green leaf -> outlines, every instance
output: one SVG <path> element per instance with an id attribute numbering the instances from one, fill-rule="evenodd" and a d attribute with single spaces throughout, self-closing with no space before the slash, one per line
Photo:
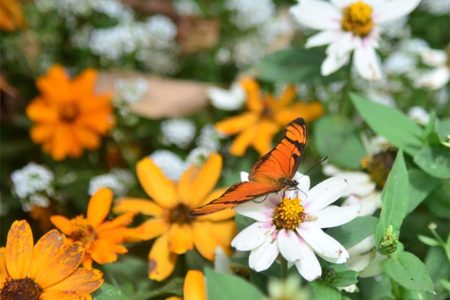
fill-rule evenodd
<path id="1" fill-rule="evenodd" d="M 381 262 L 381 266 L 384 271 L 396 282 L 408 289 L 428 292 L 433 294 L 434 288 L 433 283 L 426 267 L 417 257 L 410 253 L 406 252 L 398 252 L 398 253 Z"/>
<path id="2" fill-rule="evenodd" d="M 410 155 L 414 155 L 423 146 L 423 129 L 397 109 L 376 103 L 364 97 L 355 94 L 351 94 L 351 98 L 356 108 L 361 116 L 368 124 L 373 131 L 384 137 L 390 142 Z"/>
<path id="3" fill-rule="evenodd" d="M 208 299 L 221 300 L 234 300 L 238 299 L 255 300 L 259 300 L 264 298 L 264 295 L 255 287 L 248 282 L 243 279 L 239 277 L 227 274 L 218 273 L 211 269 L 207 268 L 206 267 L 205 272 L 207 285 L 207 289 Z"/>
<path id="4" fill-rule="evenodd" d="M 107 300 L 112 299 L 123 300 L 127 300 L 128 298 L 119 288 L 115 286 L 108 283 L 104 283 L 101 288 L 97 291 L 95 293 L 93 299 L 96 300 Z"/>
<path id="5" fill-rule="evenodd" d="M 445 118 L 447 119 L 442 119 L 438 120 L 436 125 L 436 129 L 439 135 L 441 141 L 447 141 L 450 134 L 450 118 Z"/>
<path id="6" fill-rule="evenodd" d="M 360 137 L 357 127 L 355 126 L 353 122 L 340 116 L 329 116 L 322 118 L 315 123 L 314 129 L 314 138 L 317 149 L 322 156 L 327 156 L 332 163 L 342 167 L 354 169 L 360 167 L 360 162 L 365 154 L 365 149 Z"/>
<path id="7" fill-rule="evenodd" d="M 441 278 L 440 283 L 448 292 L 450 292 L 450 281 L 443 279 L 442 280 Z"/>
<path id="8" fill-rule="evenodd" d="M 320 68 L 321 64 L 324 59 L 324 54 L 320 51 L 313 49 L 289 48 L 274 53 L 262 59 L 256 66 L 257 77 L 260 79 L 275 82 L 284 82 L 288 83 L 303 82 L 310 82 L 321 78 Z"/>
<path id="9" fill-rule="evenodd" d="M 342 297 L 341 293 L 337 290 L 329 286 L 322 282 L 318 281 L 315 281 L 310 283 L 310 285 L 312 289 L 312 300 L 340 300 L 343 298 Z"/>
<path id="10" fill-rule="evenodd" d="M 425 128 L 424 131 L 425 138 L 428 143 L 428 144 L 435 145 L 440 145 L 440 138 L 437 131 L 437 121 L 435 112 L 433 111 L 430 115 L 430 117 L 428 123 Z"/>
<path id="11" fill-rule="evenodd" d="M 414 211 L 419 204 L 440 184 L 440 180 L 431 176 L 419 169 L 410 169 L 408 172 L 409 181 L 410 185 L 410 196 L 408 206 L 408 213 Z"/>
<path id="12" fill-rule="evenodd" d="M 423 243 L 431 247 L 435 247 L 440 245 L 438 241 L 434 239 L 427 236 L 422 235 L 418 235 L 418 239 Z"/>
<path id="13" fill-rule="evenodd" d="M 448 258 L 447 258 L 444 250 L 440 247 L 432 247 L 434 248 L 429 248 L 428 252 L 425 258 L 425 264 L 433 281 L 436 282 L 441 278 L 448 278 L 450 275 L 450 267 Z"/>
<path id="14" fill-rule="evenodd" d="M 382 192 L 382 204 L 379 222 L 376 229 L 376 239 L 378 244 L 380 242 L 388 227 L 392 225 L 394 234 L 398 240 L 399 237 L 401 224 L 407 213 L 409 196 L 409 185 L 408 174 L 404 159 L 403 153 L 400 149 L 398 152 L 392 168 L 388 176 L 386 183 Z"/>
<path id="15" fill-rule="evenodd" d="M 429 174 L 436 177 L 445 179 L 450 178 L 450 150 L 442 145 L 437 146 L 425 145 L 419 152 L 415 154 L 414 158 L 414 162 L 423 170 Z"/>
<path id="16" fill-rule="evenodd" d="M 370 216 L 365 216 L 361 217 L 358 217 L 350 222 L 338 227 L 331 228 L 327 230 L 327 234 L 331 235 L 333 237 L 341 243 L 347 249 L 355 245 L 362 240 L 367 237 L 374 234 L 378 220 L 376 217 Z"/>
<path id="17" fill-rule="evenodd" d="M 329 284 L 335 287 L 340 287 L 342 288 L 357 283 L 357 278 L 358 274 L 357 272 L 348 270 L 349 271 L 338 272 L 336 273 L 334 278 L 333 279 Z"/>

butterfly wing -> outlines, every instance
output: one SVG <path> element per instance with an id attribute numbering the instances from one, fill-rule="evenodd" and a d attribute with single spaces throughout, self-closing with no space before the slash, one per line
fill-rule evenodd
<path id="1" fill-rule="evenodd" d="M 199 207 L 195 209 L 191 212 L 191 215 L 197 216 L 205 214 L 209 214 L 223 209 L 233 207 L 242 203 L 273 192 L 276 192 L 273 185 L 263 183 L 253 182 L 244 182 L 238 183 L 232 186 L 225 191 L 223 195 L 209 203 Z"/>
<path id="2" fill-rule="evenodd" d="M 303 154 L 307 139 L 307 128 L 303 118 L 297 118 L 289 123 L 286 128 L 282 139 L 273 149 L 258 160 L 252 168 L 249 175 L 249 180 L 256 182 L 274 182 L 271 184 L 276 184 L 280 182 L 279 179 L 286 178 L 292 178 L 297 170 Z"/>

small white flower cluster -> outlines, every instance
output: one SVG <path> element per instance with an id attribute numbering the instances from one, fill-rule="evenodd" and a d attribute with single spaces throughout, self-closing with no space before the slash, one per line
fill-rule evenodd
<path id="1" fill-rule="evenodd" d="M 249 1 L 245 0 L 228 0 L 226 3 L 226 8 L 234 13 L 231 21 L 239 28 L 243 30 L 249 29 L 260 25 L 265 23 L 272 18 L 275 13 L 275 7 L 272 0 Z"/>
<path id="2" fill-rule="evenodd" d="M 46 168 L 35 163 L 31 162 L 24 167 L 15 171 L 11 175 L 11 179 L 13 183 L 13 190 L 20 200 L 24 211 L 30 211 L 33 205 L 45 207 L 49 206 L 49 201 L 48 196 L 52 196 L 54 193 L 53 184 L 54 176 L 52 172 Z"/>
<path id="3" fill-rule="evenodd" d="M 168 150 L 157 150 L 150 155 L 150 157 L 155 164 L 160 168 L 167 177 L 175 181 L 179 180 L 180 176 L 184 171 L 186 169 L 187 165 L 179 156 L 172 152 Z"/>
<path id="4" fill-rule="evenodd" d="M 143 78 L 137 78 L 133 79 L 120 79 L 115 82 L 115 89 L 118 94 L 114 102 L 117 107 L 127 106 L 138 101 L 142 99 L 144 95 L 148 92 L 148 82 Z"/>
<path id="5" fill-rule="evenodd" d="M 195 136 L 196 130 L 194 123 L 190 120 L 181 118 L 171 119 L 166 120 L 161 123 L 162 138 L 162 142 L 167 145 L 173 144 L 182 149 L 186 148 L 190 145 L 193 140 Z"/>
<path id="6" fill-rule="evenodd" d="M 420 7 L 434 15 L 446 15 L 450 14 L 450 1 L 446 0 L 423 0 Z"/>
<path id="7" fill-rule="evenodd" d="M 177 14 L 184 15 L 190 15 L 192 16 L 199 15 L 201 11 L 196 1 L 194 0 L 175 0 L 174 3 L 174 8 L 177 13 Z"/>
<path id="8" fill-rule="evenodd" d="M 176 26 L 169 17 L 161 15 L 156 15 L 148 18 L 145 22 L 128 22 L 122 23 L 110 28 L 94 29 L 91 33 L 86 45 L 92 52 L 109 60 L 118 60 L 131 55 L 135 54 L 137 59 L 152 71 L 157 73 L 168 74 L 175 72 L 177 68 L 175 57 L 178 51 L 175 39 L 177 32 Z"/>
<path id="9" fill-rule="evenodd" d="M 89 185 L 89 190 L 88 188 L 89 195 L 93 195 L 97 191 L 102 188 L 106 187 L 112 190 L 116 196 L 121 196 L 125 195 L 128 191 L 130 186 L 133 184 L 134 180 L 132 173 L 126 170 L 118 169 L 114 169 L 109 173 L 104 174 L 91 178 Z"/>

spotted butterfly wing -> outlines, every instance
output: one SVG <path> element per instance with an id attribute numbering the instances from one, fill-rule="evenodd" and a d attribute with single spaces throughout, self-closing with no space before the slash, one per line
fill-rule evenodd
<path id="1" fill-rule="evenodd" d="M 285 130 L 284 135 L 280 142 L 270 151 L 258 160 L 251 169 L 249 176 L 249 181 L 238 183 L 229 188 L 218 198 L 208 203 L 193 210 L 191 215 L 202 215 L 216 212 L 223 209 L 232 207 L 259 197 L 288 188 L 293 184 L 292 178 L 297 170 L 303 154 L 307 139 L 307 130 L 305 122 L 302 118 L 297 118 L 288 124 Z"/>

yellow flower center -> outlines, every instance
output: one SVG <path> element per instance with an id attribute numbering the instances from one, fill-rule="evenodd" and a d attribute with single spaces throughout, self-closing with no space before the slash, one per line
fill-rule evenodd
<path id="1" fill-rule="evenodd" d="M 373 10 L 371 6 L 362 1 L 357 1 L 343 9 L 343 18 L 341 23 L 342 27 L 345 31 L 349 31 L 358 36 L 363 37 L 367 36 L 371 32 L 373 28 L 373 23 L 372 16 Z"/>
<path id="2" fill-rule="evenodd" d="M 90 225 L 89 224 L 86 219 L 80 216 L 77 217 L 71 220 L 72 229 L 72 233 L 70 234 L 70 238 L 75 241 L 80 241 L 86 246 L 91 242 L 95 240 L 96 238 L 96 232 L 94 228 Z"/>
<path id="3" fill-rule="evenodd" d="M 79 113 L 80 113 L 78 107 L 74 104 L 70 103 L 60 107 L 59 112 L 59 114 L 62 120 L 66 122 L 72 122 L 78 117 Z"/>
<path id="4" fill-rule="evenodd" d="M 190 214 L 191 210 L 187 205 L 183 204 L 180 204 L 170 210 L 168 218 L 170 223 L 173 224 L 175 223 L 180 224 L 186 224 L 191 223 L 192 219 L 192 217 Z"/>
<path id="5" fill-rule="evenodd" d="M 5 300 L 39 300 L 40 296 L 42 293 L 43 289 L 38 285 L 30 278 L 25 278 L 23 279 L 14 279 L 6 282 L 3 287 L 0 291 L 0 299 Z"/>
<path id="6" fill-rule="evenodd" d="M 291 198 L 283 198 L 275 208 L 272 218 L 274 224 L 278 230 L 283 229 L 290 230 L 294 230 L 303 222 L 305 218 L 304 209 L 301 203 L 299 198 L 289 199 Z"/>

